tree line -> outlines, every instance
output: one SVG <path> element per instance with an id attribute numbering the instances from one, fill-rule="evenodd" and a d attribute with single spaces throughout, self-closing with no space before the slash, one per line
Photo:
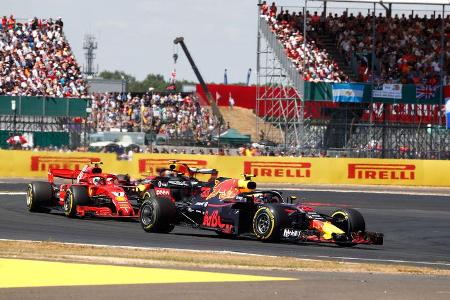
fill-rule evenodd
<path id="1" fill-rule="evenodd" d="M 139 81 L 133 76 L 122 71 L 115 70 L 117 71 L 102 71 L 99 75 L 100 78 L 111 80 L 122 80 L 126 83 L 127 91 L 134 93 L 143 93 L 149 91 L 149 88 L 152 88 L 156 91 L 166 91 L 168 86 L 170 85 L 169 81 L 166 81 L 163 75 L 159 74 L 148 74 L 143 81 Z M 182 85 L 195 85 L 195 82 L 185 80 L 181 80 L 176 82 L 173 91 L 178 92 L 182 92 Z"/>

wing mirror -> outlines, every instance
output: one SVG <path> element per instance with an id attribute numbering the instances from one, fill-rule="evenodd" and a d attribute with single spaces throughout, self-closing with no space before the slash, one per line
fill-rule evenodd
<path id="1" fill-rule="evenodd" d="M 293 204 L 297 198 L 296 196 L 292 196 L 292 195 L 288 197 L 288 203 L 289 203 Z"/>

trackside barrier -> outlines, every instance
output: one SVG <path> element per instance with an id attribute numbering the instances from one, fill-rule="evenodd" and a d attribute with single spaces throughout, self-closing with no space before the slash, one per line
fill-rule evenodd
<path id="1" fill-rule="evenodd" d="M 115 154 L 95 153 L 65 153 L 0 150 L 0 177 L 31 178 L 46 178 L 49 167 L 60 168 L 82 169 L 83 165 L 94 159 L 101 159 L 104 163 L 103 168 L 105 172 L 127 174 L 133 178 L 137 178 L 150 174 L 156 174 L 159 168 L 167 167 L 169 159 L 175 159 L 187 163 L 192 167 L 200 167 L 217 168 L 221 176 L 236 177 L 244 173 L 256 174 L 256 181 L 262 183 L 294 183 L 317 184 L 349 184 L 423 186 L 435 186 L 450 187 L 450 176 L 446 176 L 450 167 L 450 161 L 424 160 L 363 159 L 343 158 L 296 158 L 274 157 L 250 157 L 197 155 L 141 154 L 135 154 L 132 161 L 118 161 Z"/>

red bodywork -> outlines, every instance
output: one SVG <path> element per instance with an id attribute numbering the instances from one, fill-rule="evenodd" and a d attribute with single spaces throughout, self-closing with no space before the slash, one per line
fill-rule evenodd
<path id="1" fill-rule="evenodd" d="M 59 194 L 56 195 L 58 204 L 64 208 L 64 202 L 67 192 L 71 186 L 86 186 L 91 203 L 87 205 L 77 205 L 77 215 L 82 217 L 87 215 L 91 216 L 104 217 L 138 218 L 122 186 L 120 186 L 117 176 L 113 174 L 102 173 L 100 168 L 86 166 L 81 170 L 59 169 L 50 169 L 48 173 L 48 179 L 50 183 L 54 185 L 54 178 L 72 179 L 72 183 L 59 185 Z"/>

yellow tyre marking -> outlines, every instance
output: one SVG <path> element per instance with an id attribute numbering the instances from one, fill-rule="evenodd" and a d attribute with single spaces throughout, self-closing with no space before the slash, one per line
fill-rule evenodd
<path id="1" fill-rule="evenodd" d="M 69 209 L 66 213 L 65 211 L 66 216 L 69 216 L 71 214 L 73 207 L 73 195 L 69 190 L 68 194 L 69 192 L 69 196 L 70 202 Z"/>
<path id="2" fill-rule="evenodd" d="M 32 206 L 32 202 L 33 198 L 32 195 L 32 188 L 31 184 L 29 184 L 27 194 L 27 204 L 30 209 Z"/>
<path id="3" fill-rule="evenodd" d="M 344 212 L 340 211 L 335 212 L 334 215 L 333 213 L 331 217 L 333 217 L 337 215 L 341 215 L 344 216 L 345 219 L 348 219 L 348 214 Z"/>
<path id="4" fill-rule="evenodd" d="M 263 239 L 267 239 L 271 237 L 273 230 L 275 226 L 274 221 L 274 217 L 272 213 L 269 208 L 265 207 L 262 207 L 256 212 L 254 220 L 255 218 L 256 220 L 256 215 L 260 212 L 258 211 L 264 210 L 266 211 L 269 217 L 271 224 L 271 229 L 268 235 L 262 236 L 259 238 Z"/>
<path id="5" fill-rule="evenodd" d="M 52 262 L 44 261 L 13 259 L 0 259 L 0 288 L 40 287 L 47 286 L 70 286 L 93 285 L 142 284 L 169 283 L 221 282 L 267 281 L 296 280 L 292 278 L 262 276 L 211 272 L 168 269 L 104 265 L 97 265 L 78 263 Z"/>

